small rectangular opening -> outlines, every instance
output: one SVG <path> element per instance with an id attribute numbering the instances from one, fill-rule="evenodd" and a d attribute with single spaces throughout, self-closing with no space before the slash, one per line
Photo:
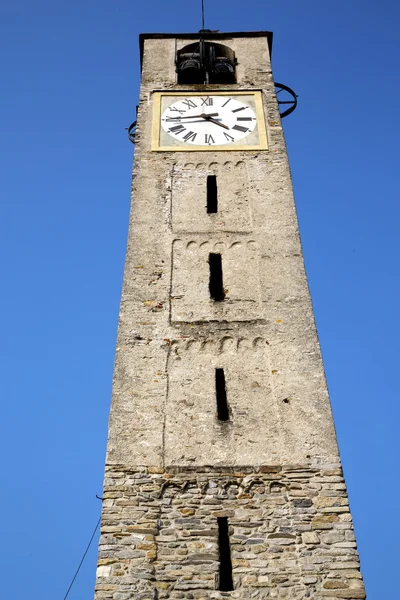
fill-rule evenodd
<path id="1" fill-rule="evenodd" d="M 229 421 L 229 412 L 227 400 L 226 387 L 225 380 L 224 369 L 218 367 L 215 371 L 215 385 L 216 393 L 217 415 L 218 419 L 222 421 Z"/>
<path id="2" fill-rule="evenodd" d="M 219 555 L 219 591 L 233 591 L 232 567 L 229 537 L 228 517 L 217 517 L 218 527 Z"/>
<path id="3" fill-rule="evenodd" d="M 213 253 L 209 253 L 209 266 L 210 270 L 209 289 L 211 298 L 217 301 L 222 301 L 225 296 L 223 285 L 222 266 L 222 258 L 221 254 Z"/>
<path id="4" fill-rule="evenodd" d="M 218 213 L 218 207 L 217 184 L 217 179 L 215 175 L 207 176 L 207 214 Z"/>

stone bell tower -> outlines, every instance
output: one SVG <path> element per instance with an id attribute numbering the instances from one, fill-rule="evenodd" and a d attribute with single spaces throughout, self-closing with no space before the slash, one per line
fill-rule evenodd
<path id="1" fill-rule="evenodd" d="M 342 473 L 327 388 L 301 250 L 291 179 L 281 120 L 291 108 L 280 104 L 270 65 L 271 32 L 229 33 L 202 31 L 197 34 L 149 34 L 141 35 L 142 75 L 135 141 L 131 218 L 120 315 L 107 454 L 95 600 L 214 599 L 365 599 L 345 484 Z"/>

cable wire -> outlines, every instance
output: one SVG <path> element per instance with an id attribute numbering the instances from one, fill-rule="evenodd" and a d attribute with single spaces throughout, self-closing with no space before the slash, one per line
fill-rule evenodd
<path id="1" fill-rule="evenodd" d="M 204 30 L 204 11 L 205 13 L 204 8 L 204 0 L 202 0 L 202 30 Z"/>
<path id="2" fill-rule="evenodd" d="M 80 562 L 68 589 L 64 597 L 64 600 L 66 600 L 77 576 L 79 572 L 84 560 L 93 540 L 100 523 L 101 519 L 101 515 L 98 520 L 95 528 L 88 544 Z"/>

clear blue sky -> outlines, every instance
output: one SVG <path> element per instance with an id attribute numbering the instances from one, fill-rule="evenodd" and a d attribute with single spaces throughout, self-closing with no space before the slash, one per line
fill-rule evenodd
<path id="1" fill-rule="evenodd" d="M 197 31 L 200 27 L 200 0 L 137 2 L 125 0 L 4 0 L 0 9 L 1 79 L 1 307 L 2 491 L 0 497 L 2 520 L 2 600 L 62 600 L 99 515 L 103 470 L 117 322 L 128 221 L 132 151 L 125 129 L 134 119 L 139 83 L 138 33 Z M 276 79 L 294 88 L 299 95 L 299 109 L 284 120 L 306 263 L 369 600 L 398 600 L 399 394 L 399 183 L 399 3 L 388 0 L 288 0 L 284 2 L 207 0 L 206 27 L 228 31 L 267 29 L 274 31 L 273 66 Z M 68 600 L 92 599 L 97 548 L 94 544 Z"/>

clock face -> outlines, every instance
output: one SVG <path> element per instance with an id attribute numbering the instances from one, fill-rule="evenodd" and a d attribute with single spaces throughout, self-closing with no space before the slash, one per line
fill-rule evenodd
<path id="1" fill-rule="evenodd" d="M 152 151 L 195 151 L 228 150 L 267 150 L 267 139 L 261 91 L 250 91 L 211 91 L 207 94 L 203 92 L 179 91 L 154 92 L 154 114 L 152 140 Z"/>
<path id="2" fill-rule="evenodd" d="M 250 104 L 237 97 L 224 95 L 192 96 L 182 97 L 169 104 L 161 114 L 161 127 L 169 136 L 183 144 L 202 146 L 218 146 L 231 144 L 245 138 L 256 128 L 257 122 L 256 114 Z"/>

